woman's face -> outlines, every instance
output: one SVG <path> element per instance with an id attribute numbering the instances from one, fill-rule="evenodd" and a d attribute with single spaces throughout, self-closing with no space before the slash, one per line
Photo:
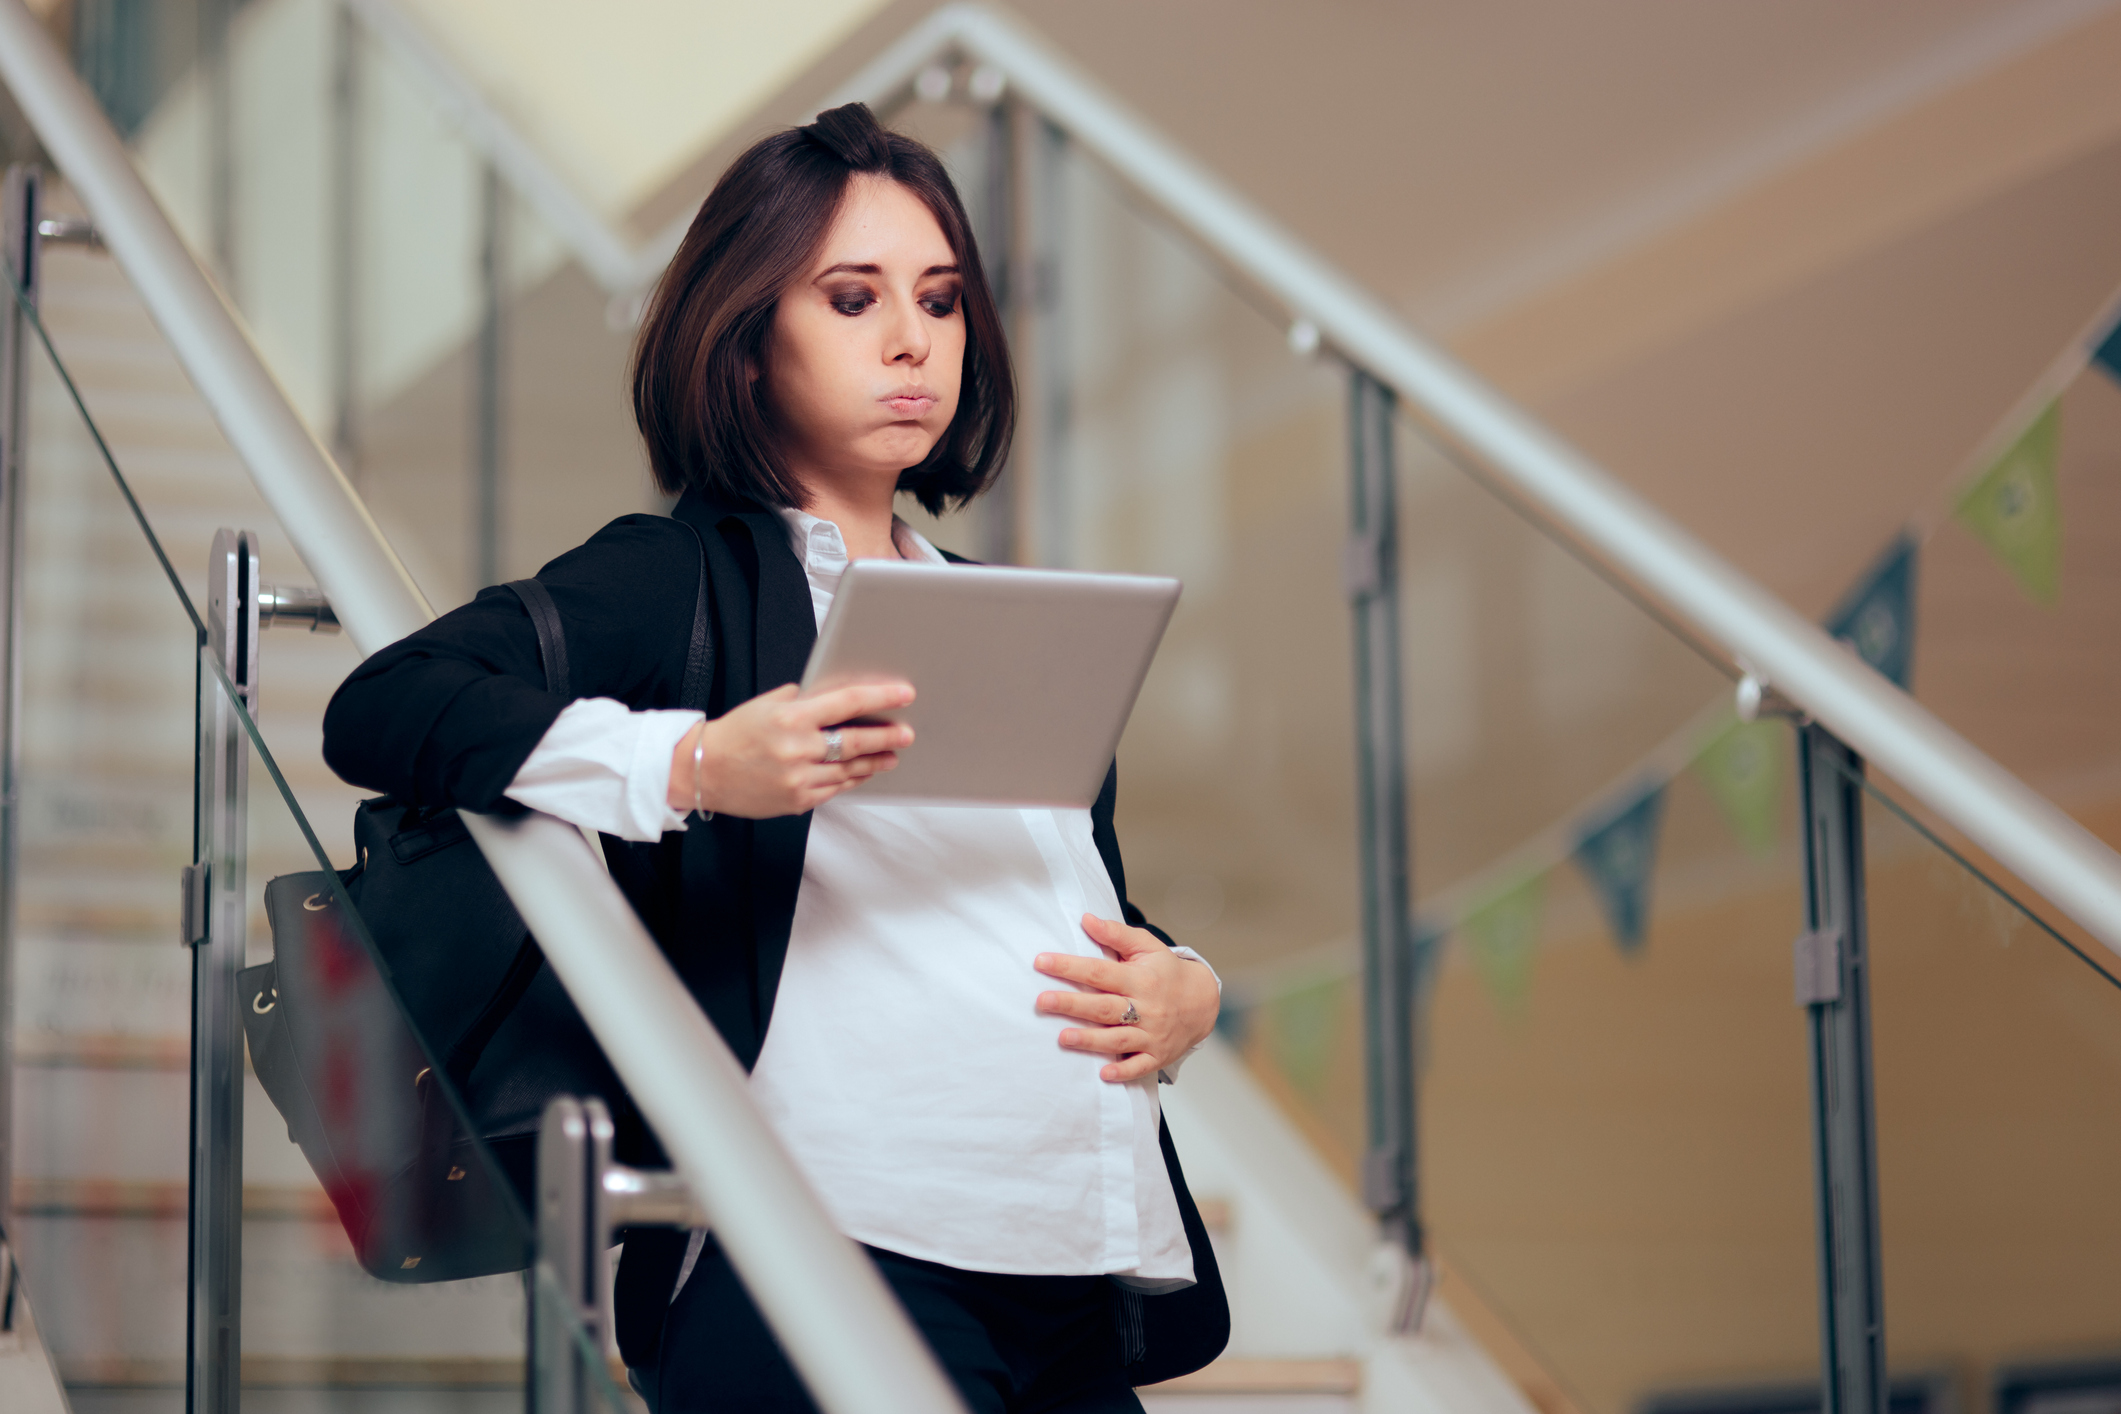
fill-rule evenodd
<path id="1" fill-rule="evenodd" d="M 855 176 L 810 271 L 781 296 L 767 344 L 763 374 L 768 403 L 792 470 L 813 491 L 876 480 L 895 487 L 899 472 L 922 461 L 949 426 L 957 409 L 965 340 L 957 259 L 927 206 L 909 190 L 885 177 Z"/>

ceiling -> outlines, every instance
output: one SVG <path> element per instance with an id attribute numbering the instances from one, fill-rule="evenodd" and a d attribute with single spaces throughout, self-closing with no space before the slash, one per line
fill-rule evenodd
<path id="1" fill-rule="evenodd" d="M 2115 0 L 1722 0 L 1604 0 L 1593 6 L 1554 0 L 1313 0 L 1297 5 L 1200 0 L 1018 0 L 1011 8 L 1116 95 L 1366 285 L 1393 299 L 1421 326 L 1447 337 L 1473 327 L 1851 139 L 2115 10 Z M 803 75 L 707 141 L 653 207 L 655 219 L 694 201 L 735 150 L 775 125 L 803 120 L 822 93 L 935 7 L 932 0 L 896 0 L 876 11 Z"/>

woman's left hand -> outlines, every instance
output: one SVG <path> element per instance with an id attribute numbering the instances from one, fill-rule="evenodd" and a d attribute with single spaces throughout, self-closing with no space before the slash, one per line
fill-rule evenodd
<path id="1" fill-rule="evenodd" d="M 1100 1069 L 1101 1078 L 1109 1082 L 1132 1082 L 1184 1059 L 1212 1030 L 1219 1011 L 1219 988 L 1208 966 L 1179 956 L 1148 930 L 1086 914 L 1081 922 L 1090 939 L 1117 954 L 1117 960 L 1052 953 L 1037 956 L 1035 967 L 1050 976 L 1096 990 L 1044 992 L 1037 998 L 1040 1013 L 1072 1017 L 1093 1025 L 1061 1031 L 1059 1041 L 1066 1048 L 1111 1055 L 1116 1060 Z M 1123 1021 L 1130 1003 L 1138 1019 Z"/>

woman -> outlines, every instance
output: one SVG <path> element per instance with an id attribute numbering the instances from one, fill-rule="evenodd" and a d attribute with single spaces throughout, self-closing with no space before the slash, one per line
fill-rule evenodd
<path id="1" fill-rule="evenodd" d="M 859 786 L 914 746 L 906 726 L 839 726 L 911 700 L 908 685 L 865 686 L 799 699 L 795 686 L 846 562 L 862 556 L 944 559 L 891 512 L 901 489 L 936 513 L 977 496 L 1002 465 L 1014 420 L 1011 373 L 1000 325 L 958 197 L 936 156 L 852 104 L 760 142 L 737 161 L 709 196 L 649 306 L 636 352 L 633 403 L 659 484 L 679 497 L 673 517 L 626 516 L 540 572 L 563 621 L 577 701 L 545 693 L 533 629 L 516 595 L 495 589 L 365 662 L 332 700 L 325 755 L 343 777 L 424 805 L 539 808 L 602 833 L 610 868 L 751 1077 L 755 1096 L 843 1231 L 863 1242 L 975 1410 L 1139 1410 L 1130 1386 L 1204 1364 L 1227 1339 L 1227 1313 L 1211 1254 L 1159 1118 L 1156 1087 L 1212 1029 L 1220 988 L 1203 961 L 1146 928 L 1126 897 L 1113 825 L 1114 777 L 1089 812 L 859 805 Z M 711 1235 L 629 1236 L 618 1281 L 621 1353 L 658 1410 L 812 1408 Z M 696 603 L 704 590 L 715 629 L 711 715 L 677 708 Z"/>

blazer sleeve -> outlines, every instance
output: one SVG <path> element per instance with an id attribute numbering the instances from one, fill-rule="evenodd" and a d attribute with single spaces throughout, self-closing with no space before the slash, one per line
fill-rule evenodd
<path id="1" fill-rule="evenodd" d="M 426 807 L 459 807 L 486 812 L 502 806 L 508 784 L 569 700 L 546 690 L 535 630 L 515 592 L 499 585 L 482 590 L 475 600 L 367 658 L 335 692 L 324 718 L 324 758 L 342 779 Z M 679 690 L 669 663 L 675 653 L 680 674 L 701 571 L 697 543 L 687 529 L 662 516 L 623 517 L 538 572 L 561 617 L 574 695 L 613 697 L 635 708 L 675 706 Z"/>
<path id="2" fill-rule="evenodd" d="M 1160 927 L 1147 919 L 1143 911 L 1128 898 L 1124 866 L 1115 829 L 1117 770 L 1115 761 L 1111 766 L 1091 809 L 1093 843 L 1106 867 L 1121 905 L 1124 922 L 1131 926 L 1144 928 L 1169 946 L 1178 946 L 1171 936 Z"/>

